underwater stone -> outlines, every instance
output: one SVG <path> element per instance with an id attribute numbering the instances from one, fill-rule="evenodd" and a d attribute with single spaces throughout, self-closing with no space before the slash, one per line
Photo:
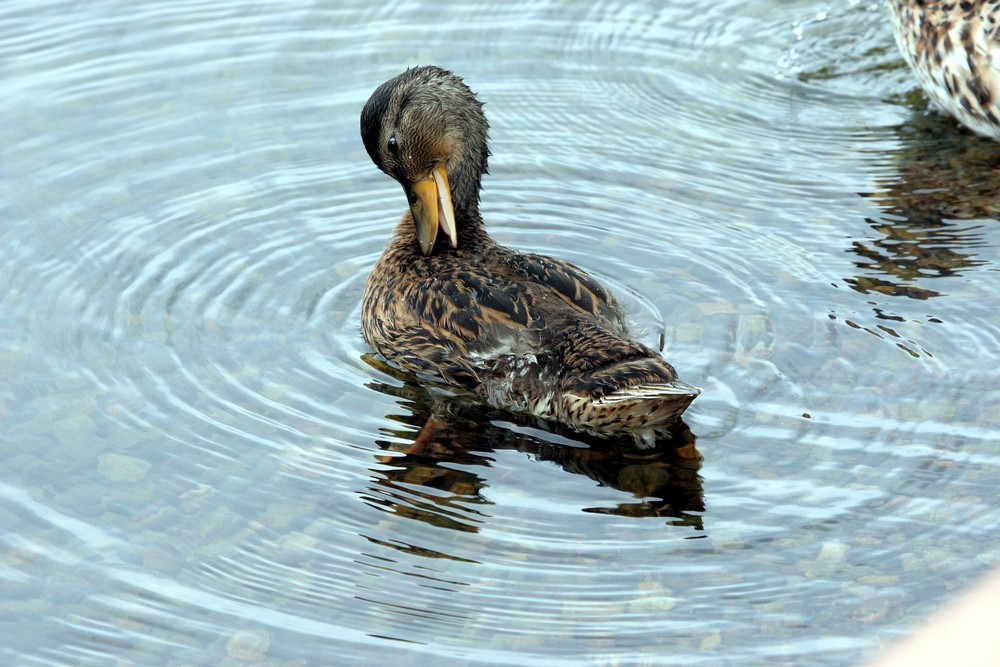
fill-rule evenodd
<path id="1" fill-rule="evenodd" d="M 149 463 L 134 457 L 109 453 L 98 456 L 98 472 L 109 481 L 116 482 L 134 482 L 143 480 L 151 467 Z"/>
<path id="2" fill-rule="evenodd" d="M 851 547 L 838 540 L 832 540 L 823 543 L 818 556 L 817 561 L 825 565 L 836 565 L 842 563 Z"/>
<path id="3" fill-rule="evenodd" d="M 244 630 L 236 633 L 229 641 L 226 646 L 227 656 L 232 659 L 248 662 L 257 662 L 263 660 L 269 647 L 270 639 L 270 633 L 265 630 Z"/>

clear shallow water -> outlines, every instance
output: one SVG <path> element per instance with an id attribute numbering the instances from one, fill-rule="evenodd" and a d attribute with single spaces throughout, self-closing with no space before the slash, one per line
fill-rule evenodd
<path id="1" fill-rule="evenodd" d="M 998 559 L 1000 440 L 997 165 L 1000 150 L 926 110 L 896 52 L 879 2 L 803 2 L 721 2 L 695 11 L 683 3 L 466 6 L 253 3 L 6 3 L 0 11 L 1 146 L 0 448 L 0 655 L 10 664 L 344 664 L 435 659 L 442 664 L 853 664 L 913 627 Z M 494 150 L 483 209 L 498 240 L 575 261 L 610 283 L 628 307 L 637 332 L 705 391 L 688 413 L 686 446 L 641 455 L 510 424 L 502 416 L 453 405 L 450 425 L 421 456 L 403 455 L 432 410 L 431 397 L 368 357 L 358 326 L 360 289 L 404 204 L 397 186 L 371 166 L 358 138 L 357 116 L 371 89 L 406 66 L 428 61 L 456 69 L 487 102 Z"/>

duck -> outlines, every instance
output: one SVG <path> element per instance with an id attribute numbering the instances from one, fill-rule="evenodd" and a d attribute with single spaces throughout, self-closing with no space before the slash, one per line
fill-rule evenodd
<path id="1" fill-rule="evenodd" d="M 938 0 L 887 0 L 896 42 L 922 87 L 931 100 L 960 121 L 964 126 L 980 135 L 1000 140 L 1000 2 L 993 0 L 942 1 Z"/>
<path id="2" fill-rule="evenodd" d="M 488 123 L 481 103 L 463 79 L 447 69 L 431 65 L 410 68 L 377 87 L 364 105 L 360 119 L 361 139 L 374 165 L 402 185 L 408 205 L 385 248 L 369 274 L 362 297 L 361 328 L 366 344 L 391 364 L 422 381 L 457 389 L 500 411 L 558 425 L 605 439 L 632 439 L 639 449 L 649 449 L 666 436 L 701 390 L 679 379 L 676 371 L 658 352 L 630 338 L 621 306 L 605 286 L 576 265 L 545 255 L 519 251 L 499 244 L 488 233 L 479 209 L 482 177 L 488 172 Z"/>

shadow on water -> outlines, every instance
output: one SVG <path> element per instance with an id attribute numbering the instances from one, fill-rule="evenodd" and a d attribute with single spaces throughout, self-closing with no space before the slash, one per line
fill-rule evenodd
<path id="1" fill-rule="evenodd" d="M 845 279 L 852 288 L 864 294 L 872 292 L 923 300 L 942 295 L 941 291 L 926 287 L 925 279 L 960 276 L 965 271 L 989 263 L 979 259 L 973 249 L 984 246 L 982 227 L 983 221 L 1000 219 L 1000 146 L 959 127 L 953 119 L 943 114 L 926 111 L 926 103 L 916 91 L 906 101 L 917 110 L 911 120 L 895 129 L 902 144 L 894 159 L 894 173 L 878 181 L 879 191 L 865 194 L 884 209 L 877 219 L 866 220 L 879 237 L 869 242 L 854 241 L 850 250 L 859 256 L 856 266 L 867 274 Z"/>
<path id="2" fill-rule="evenodd" d="M 371 381 L 367 387 L 394 397 L 405 412 L 385 416 L 401 426 L 381 429 L 388 438 L 375 443 L 389 454 L 376 457 L 385 466 L 372 470 L 374 481 L 390 493 L 371 493 L 366 500 L 378 508 L 439 526 L 469 532 L 478 532 L 476 508 L 491 504 L 481 493 L 487 484 L 475 469 L 492 465 L 491 453 L 500 450 L 518 450 L 540 461 L 553 462 L 567 472 L 583 475 L 605 486 L 632 495 L 638 501 L 618 503 L 615 507 L 586 508 L 582 511 L 633 517 L 669 517 L 668 524 L 702 530 L 704 499 L 700 472 L 702 457 L 695 445 L 695 435 L 681 421 L 670 439 L 662 441 L 652 450 L 637 450 L 632 442 L 608 442 L 553 425 L 516 420 L 515 416 L 485 407 L 467 398 L 429 389 L 368 353 L 362 358 L 375 368 L 404 382 L 401 386 Z M 391 499 L 406 496 L 406 504 Z"/>

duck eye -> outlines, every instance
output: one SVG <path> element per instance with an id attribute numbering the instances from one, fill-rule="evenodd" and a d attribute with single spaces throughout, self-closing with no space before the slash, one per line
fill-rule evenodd
<path id="1" fill-rule="evenodd" d="M 391 135 L 387 143 L 388 150 L 394 155 L 398 154 L 398 149 L 399 149 L 397 140 L 395 135 Z"/>

